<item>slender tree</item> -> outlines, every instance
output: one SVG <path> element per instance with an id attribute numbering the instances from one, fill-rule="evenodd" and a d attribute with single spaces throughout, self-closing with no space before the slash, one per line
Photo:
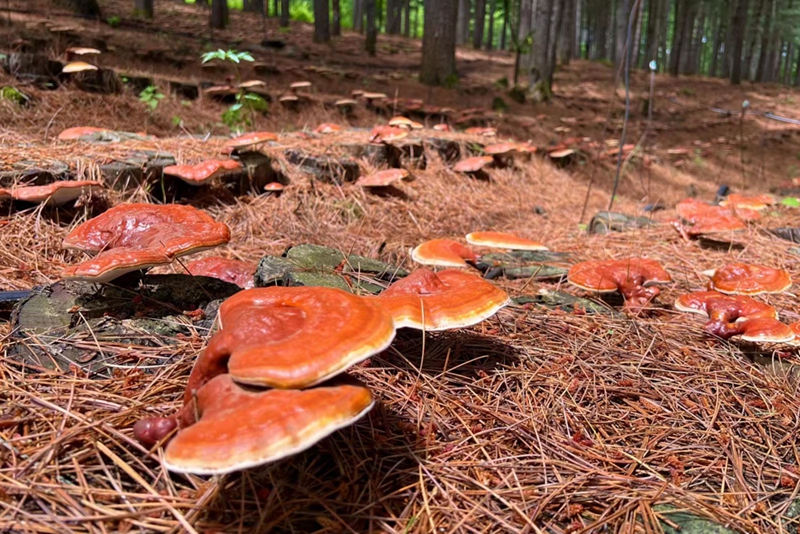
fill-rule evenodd
<path id="1" fill-rule="evenodd" d="M 213 29 L 222 29 L 227 26 L 229 19 L 228 5 L 226 0 L 212 0 L 210 24 Z"/>
<path id="2" fill-rule="evenodd" d="M 485 47 L 487 51 L 491 51 L 494 46 L 494 28 L 495 20 L 496 4 L 496 0 L 490 0 L 488 11 L 488 25 L 487 32 L 486 43 Z"/>
<path id="3" fill-rule="evenodd" d="M 154 17 L 154 7 L 153 0 L 136 0 L 135 5 L 135 14 L 140 17 L 151 19 Z"/>
<path id="4" fill-rule="evenodd" d="M 456 43 L 463 46 L 467 43 L 469 36 L 470 6 L 470 0 L 457 0 L 458 9 L 457 18 L 456 39 Z M 427 6 L 425 6 L 426 12 L 427 15 Z"/>
<path id="5" fill-rule="evenodd" d="M 314 42 L 321 43 L 326 43 L 330 41 L 329 7 L 329 0 L 313 0 L 314 22 Z"/>
<path id="6" fill-rule="evenodd" d="M 378 32 L 376 24 L 376 0 L 364 0 L 364 4 L 366 15 L 366 32 L 365 49 L 369 55 L 374 57 L 376 54 L 377 32 Z"/>
<path id="7" fill-rule="evenodd" d="M 288 28 L 290 23 L 290 0 L 280 0 L 281 5 L 280 12 L 280 16 L 279 25 L 284 28 Z"/>
<path id="8" fill-rule="evenodd" d="M 530 53 L 531 61 L 529 89 L 539 100 L 549 100 L 552 90 L 552 76 L 554 69 L 550 52 L 550 39 L 554 0 L 537 0 L 534 18 L 534 37 L 532 49 Z M 553 31 L 553 38 L 555 38 L 555 31 Z"/>
<path id="9" fill-rule="evenodd" d="M 742 76 L 742 57 L 744 46 L 746 19 L 748 7 L 748 0 L 736 0 L 736 5 L 732 25 L 732 35 L 733 45 L 731 57 L 731 72 L 730 79 L 732 84 L 737 85 L 741 84 Z"/>
<path id="10" fill-rule="evenodd" d="M 456 46 L 456 21 L 458 14 L 458 0 L 425 0 L 424 11 L 424 24 L 422 50 L 422 60 L 419 81 L 429 85 L 442 85 L 450 83 L 456 74 L 455 52 Z"/>
<path id="11" fill-rule="evenodd" d="M 476 49 L 480 49 L 483 43 L 485 21 L 486 9 L 486 4 L 485 0 L 475 0 L 475 10 L 473 34 L 473 47 Z"/>
<path id="12" fill-rule="evenodd" d="M 331 0 L 332 4 L 332 17 L 331 32 L 334 37 L 337 37 L 341 35 L 341 17 L 340 0 Z"/>

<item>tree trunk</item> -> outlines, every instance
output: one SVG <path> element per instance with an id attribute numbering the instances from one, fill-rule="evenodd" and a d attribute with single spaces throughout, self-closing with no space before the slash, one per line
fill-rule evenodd
<path id="1" fill-rule="evenodd" d="M 641 51 L 642 34 L 645 0 L 640 0 L 637 9 L 636 17 L 634 21 L 634 32 L 632 45 L 632 53 L 630 62 L 630 66 L 633 70 L 638 65 Z"/>
<path id="2" fill-rule="evenodd" d="M 321 43 L 326 43 L 330 41 L 329 7 L 329 3 L 328 0 L 313 0 L 314 20 L 314 42 Z"/>
<path id="3" fill-rule="evenodd" d="M 596 9 L 595 14 L 594 48 L 591 59 L 595 60 L 608 59 L 608 48 L 607 44 L 609 40 L 608 32 L 609 28 L 611 7 L 607 0 L 595 0 L 594 4 Z"/>
<path id="4" fill-rule="evenodd" d="M 573 49 L 572 56 L 579 59 L 581 56 L 583 29 L 582 21 L 583 11 L 583 0 L 574 0 L 574 6 Z"/>
<path id="5" fill-rule="evenodd" d="M 550 49 L 549 45 L 552 22 L 553 6 L 554 0 L 537 0 L 534 21 L 534 40 L 530 55 L 531 61 L 529 90 L 533 92 L 536 98 L 547 100 L 551 97 L 553 67 L 550 61 Z"/>
<path id="6" fill-rule="evenodd" d="M 708 74 L 713 77 L 717 76 L 717 69 L 720 53 L 721 41 L 721 37 L 724 30 L 724 17 L 727 12 L 725 8 L 727 6 L 724 6 L 719 12 L 715 13 L 714 26 L 713 46 L 712 50 L 710 66 L 708 70 Z"/>
<path id="7" fill-rule="evenodd" d="M 616 0 L 616 6 L 615 35 L 616 39 L 615 44 L 615 52 L 614 59 L 617 67 L 624 63 L 625 55 L 625 50 L 627 42 L 627 31 L 632 4 L 631 0 Z"/>
<path id="8" fill-rule="evenodd" d="M 577 5 L 577 0 L 562 0 L 562 7 L 563 13 L 561 26 L 557 34 L 558 44 L 558 63 L 567 66 L 574 55 L 575 29 L 575 21 Z"/>
<path id="9" fill-rule="evenodd" d="M 468 42 L 469 34 L 470 8 L 470 0 L 457 0 L 457 7 L 458 11 L 457 16 L 456 41 L 459 46 L 463 46 Z M 425 10 L 425 19 L 427 18 L 428 9 L 426 5 Z M 427 27 L 426 19 L 423 28 Z"/>
<path id="10" fill-rule="evenodd" d="M 408 38 L 411 36 L 411 0 L 404 0 L 403 7 L 404 17 L 403 31 L 403 35 Z"/>
<path id="11" fill-rule="evenodd" d="M 365 49 L 370 56 L 374 57 L 376 54 L 377 30 L 376 21 L 376 0 L 363 0 L 366 17 L 366 32 Z"/>
<path id="12" fill-rule="evenodd" d="M 280 27 L 286 28 L 289 27 L 290 21 L 290 0 L 281 0 L 280 18 L 279 23 Z"/>
<path id="13" fill-rule="evenodd" d="M 211 19 L 210 24 L 213 29 L 222 29 L 227 26 L 229 17 L 227 1 L 225 0 L 212 0 L 211 13 Z"/>
<path id="14" fill-rule="evenodd" d="M 758 40 L 760 24 L 767 0 L 756 0 L 756 10 L 751 18 L 749 17 L 750 24 L 746 25 L 748 37 L 747 42 L 747 47 L 745 51 L 744 77 L 751 80 L 754 78 L 754 69 L 753 60 L 755 53 Z"/>
<path id="15" fill-rule="evenodd" d="M 681 51 L 686 37 L 682 33 L 685 26 L 684 19 L 688 10 L 687 0 L 675 0 L 675 9 L 673 29 L 673 39 L 670 54 L 669 74 L 676 77 L 679 73 L 681 55 Z"/>
<path id="16" fill-rule="evenodd" d="M 730 79 L 732 84 L 737 85 L 741 84 L 742 74 L 742 60 L 744 45 L 745 29 L 748 5 L 748 0 L 738 0 L 733 20 L 732 29 L 732 33 L 733 45 L 731 57 L 731 75 Z"/>
<path id="17" fill-rule="evenodd" d="M 424 24 L 422 50 L 422 58 L 419 81 L 428 85 L 436 85 L 451 84 L 456 74 L 455 56 L 456 42 L 456 23 L 459 7 L 458 0 L 425 0 Z"/>
<path id="18" fill-rule="evenodd" d="M 363 33 L 364 4 L 364 0 L 354 0 L 353 9 L 353 30 L 360 33 Z"/>
<path id="19" fill-rule="evenodd" d="M 558 38 L 559 30 L 563 31 L 564 12 L 566 5 L 566 0 L 552 0 L 552 8 L 551 22 L 548 27 L 548 70 L 546 76 L 549 81 L 549 91 L 552 92 L 552 82 L 554 75 L 556 63 Z M 536 0 L 539 2 L 544 0 Z"/>
<path id="20" fill-rule="evenodd" d="M 755 80 L 761 82 L 766 81 L 766 76 L 770 58 L 770 45 L 772 38 L 772 25 L 775 6 L 775 2 L 771 0 L 766 0 L 765 18 L 762 33 L 760 52 L 755 76 Z"/>
<path id="21" fill-rule="evenodd" d="M 702 12 L 698 14 L 698 10 L 702 9 L 704 5 L 692 2 L 688 10 L 688 15 L 684 21 L 684 32 L 683 34 L 688 41 L 682 50 L 682 54 L 680 72 L 684 74 L 692 74 L 696 73 L 696 62 L 699 58 L 699 47 L 701 44 L 703 29 L 705 23 L 704 16 Z"/>
<path id="22" fill-rule="evenodd" d="M 494 28 L 495 20 L 496 0 L 490 0 L 488 14 L 488 24 L 486 44 L 485 49 L 490 52 L 494 46 Z"/>
<path id="23" fill-rule="evenodd" d="M 486 5 L 485 0 L 476 0 L 475 6 L 475 11 L 473 35 L 473 47 L 477 50 L 481 48 L 483 43 L 484 29 L 485 25 Z"/>
<path id="24" fill-rule="evenodd" d="M 337 37 L 341 35 L 341 17 L 340 0 L 332 0 L 332 19 L 331 30 L 332 36 Z"/>
<path id="25" fill-rule="evenodd" d="M 140 17 L 151 19 L 154 17 L 154 4 L 153 0 L 136 0 L 135 5 L 135 14 Z"/>
<path id="26" fill-rule="evenodd" d="M 257 13 L 264 13 L 264 4 L 263 0 L 244 0 L 242 5 L 242 9 L 244 12 Z"/>
<path id="27" fill-rule="evenodd" d="M 793 65 L 794 47 L 794 43 L 790 41 L 787 46 L 787 50 L 784 63 L 782 83 L 786 85 L 790 85 L 791 81 L 791 70 Z"/>
<path id="28" fill-rule="evenodd" d="M 510 1 L 506 0 L 504 2 L 504 10 L 500 41 L 499 48 L 502 50 L 506 50 L 506 41 L 509 24 Z"/>
<path id="29" fill-rule="evenodd" d="M 525 41 L 531 32 L 532 8 L 533 4 L 533 0 L 520 0 L 519 15 L 517 38 L 517 42 L 521 44 Z"/>

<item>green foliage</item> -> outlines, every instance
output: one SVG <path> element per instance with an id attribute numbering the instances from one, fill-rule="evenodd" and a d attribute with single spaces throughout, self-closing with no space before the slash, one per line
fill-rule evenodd
<path id="1" fill-rule="evenodd" d="M 503 77 L 495 82 L 495 86 L 496 86 L 500 88 L 508 88 L 509 86 L 509 81 L 507 77 Z"/>
<path id="2" fill-rule="evenodd" d="M 177 127 L 181 125 L 182 121 L 181 117 L 177 115 L 176 115 L 172 117 L 172 122 L 173 126 Z"/>
<path id="3" fill-rule="evenodd" d="M 156 86 L 150 85 L 141 92 L 138 99 L 145 104 L 149 109 L 150 113 L 154 112 L 157 108 L 160 102 L 165 96 Z"/>
<path id="4" fill-rule="evenodd" d="M 443 85 L 446 88 L 450 89 L 454 88 L 458 85 L 459 81 L 458 75 L 456 73 L 452 73 L 445 77 Z"/>
<path id="5" fill-rule="evenodd" d="M 27 104 L 30 98 L 15 88 L 10 86 L 5 86 L 0 89 L 0 100 L 9 101 L 17 105 L 23 106 Z"/>
<path id="6" fill-rule="evenodd" d="M 492 102 L 492 110 L 499 112 L 504 112 L 508 110 L 508 106 L 504 100 L 499 96 L 495 96 Z"/>
<path id="7" fill-rule="evenodd" d="M 243 126 L 251 126 L 256 113 L 266 113 L 270 109 L 267 101 L 258 94 L 241 91 L 236 95 L 236 102 L 222 114 L 221 118 L 222 122 L 232 130 L 241 130 Z"/>
<path id="8" fill-rule="evenodd" d="M 122 21 L 120 17 L 116 16 L 112 16 L 108 18 L 107 17 L 106 21 L 109 26 L 113 28 L 118 27 L 121 23 Z"/>
<path id="9" fill-rule="evenodd" d="M 796 208 L 800 207 L 800 198 L 794 197 L 786 197 L 781 200 L 781 204 L 788 207 Z"/>
<path id="10" fill-rule="evenodd" d="M 254 60 L 253 56 L 248 52 L 238 52 L 232 49 L 226 50 L 219 49 L 217 50 L 204 53 L 201 57 L 203 63 L 216 59 L 224 61 L 229 61 L 238 64 L 244 61 L 253 62 Z"/>

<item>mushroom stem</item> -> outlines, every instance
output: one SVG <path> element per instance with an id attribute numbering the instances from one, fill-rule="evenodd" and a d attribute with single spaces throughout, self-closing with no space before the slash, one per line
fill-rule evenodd
<path id="1" fill-rule="evenodd" d="M 744 332 L 745 321 L 727 322 L 719 319 L 717 320 L 711 320 L 704 325 L 704 330 L 708 333 L 722 339 L 728 339 L 734 336 L 743 334 Z"/>
<path id="2" fill-rule="evenodd" d="M 648 287 L 643 287 L 641 279 L 637 278 L 627 280 L 619 285 L 619 291 L 625 299 L 625 309 L 632 311 L 639 311 L 649 305 L 652 300 L 660 294 L 660 289 L 654 286 Z"/>

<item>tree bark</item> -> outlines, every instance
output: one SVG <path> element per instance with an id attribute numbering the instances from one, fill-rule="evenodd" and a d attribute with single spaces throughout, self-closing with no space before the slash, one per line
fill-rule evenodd
<path id="1" fill-rule="evenodd" d="M 363 33 L 364 4 L 364 0 L 354 0 L 353 7 L 353 30 L 360 33 Z"/>
<path id="2" fill-rule="evenodd" d="M 532 28 L 531 24 L 532 18 L 532 8 L 533 4 L 532 0 L 520 0 L 519 15 L 517 38 L 517 43 L 523 43 L 530 33 Z"/>
<path id="3" fill-rule="evenodd" d="M 455 54 L 456 46 L 456 21 L 459 9 L 458 0 L 425 0 L 424 24 L 422 50 L 422 58 L 419 81 L 428 85 L 442 85 L 451 83 L 456 74 Z"/>
<path id="4" fill-rule="evenodd" d="M 264 4 L 263 0 L 244 0 L 242 5 L 242 9 L 244 12 L 257 13 L 263 13 L 264 9 Z"/>
<path id="5" fill-rule="evenodd" d="M 483 43 L 484 29 L 485 25 L 486 5 L 485 0 L 476 0 L 475 6 L 475 12 L 473 34 L 473 47 L 476 49 L 480 49 Z"/>
<path id="6" fill-rule="evenodd" d="M 408 38 L 411 36 L 411 0 L 404 0 L 403 5 L 403 16 L 404 20 L 403 27 L 403 35 Z"/>
<path id="7" fill-rule="evenodd" d="M 743 76 L 751 81 L 754 77 L 754 70 L 753 59 L 755 55 L 762 15 L 764 11 L 767 0 L 756 1 L 756 10 L 752 17 L 747 18 L 751 24 L 746 24 L 747 33 L 749 38 L 747 40 L 747 46 L 745 53 L 744 72 Z"/>
<path id="8" fill-rule="evenodd" d="M 669 74 L 676 77 L 679 73 L 681 56 L 681 52 L 685 39 L 683 32 L 685 26 L 684 21 L 687 11 L 687 0 L 676 0 L 675 5 L 675 11 L 673 29 L 673 39 L 670 54 Z"/>
<path id="9" fill-rule="evenodd" d="M 211 11 L 211 19 L 210 24 L 213 29 L 222 29 L 227 26 L 229 17 L 227 1 L 225 0 L 212 0 Z"/>
<path id="10" fill-rule="evenodd" d="M 341 35 L 341 17 L 340 0 L 332 0 L 332 17 L 331 32 L 332 36 L 337 37 Z"/>
<path id="11" fill-rule="evenodd" d="M 469 34 L 470 6 L 470 0 L 457 0 L 458 11 L 457 16 L 456 41 L 459 46 L 463 46 L 468 42 Z M 427 5 L 425 8 L 425 19 L 427 19 Z"/>
<path id="12" fill-rule="evenodd" d="M 279 26 L 285 28 L 289 27 L 290 21 L 290 0 L 281 0 L 281 4 Z"/>
<path id="13" fill-rule="evenodd" d="M 745 28 L 748 4 L 748 0 L 738 0 L 734 16 L 732 27 L 732 31 L 733 47 L 731 57 L 731 75 L 730 79 L 732 84 L 737 85 L 741 84 L 742 74 L 742 59 L 744 46 Z"/>
<path id="14" fill-rule="evenodd" d="M 775 2 L 771 0 L 766 0 L 765 18 L 762 32 L 762 36 L 759 56 L 755 76 L 755 80 L 761 82 L 766 81 L 768 67 L 770 59 L 770 46 L 772 39 L 772 25 L 775 6 Z"/>
<path id="15" fill-rule="evenodd" d="M 496 0 L 490 0 L 488 14 L 488 25 L 486 43 L 485 47 L 487 51 L 491 51 L 494 46 L 494 28 L 495 20 Z"/>
<path id="16" fill-rule="evenodd" d="M 370 56 L 374 57 L 376 54 L 377 30 L 376 21 L 376 0 L 364 0 L 364 6 L 366 17 L 366 32 L 365 49 Z"/>
<path id="17" fill-rule="evenodd" d="M 713 24 L 714 24 L 714 32 L 711 59 L 710 65 L 708 71 L 709 76 L 713 77 L 717 76 L 717 69 L 719 60 L 721 43 L 721 37 L 724 30 L 724 17 L 727 10 L 723 8 L 715 13 Z"/>
<path id="18" fill-rule="evenodd" d="M 575 21 L 577 6 L 577 0 L 562 0 L 562 23 L 557 34 L 558 44 L 558 63 L 567 66 L 574 55 L 575 29 Z"/>
<path id="19" fill-rule="evenodd" d="M 530 55 L 531 61 L 529 90 L 534 92 L 536 96 L 542 100 L 547 100 L 551 97 L 553 67 L 551 63 L 550 48 L 550 31 L 552 26 L 553 0 L 537 0 L 534 21 L 534 40 Z"/>
<path id="20" fill-rule="evenodd" d="M 504 9 L 500 40 L 499 46 L 500 50 L 506 50 L 506 42 L 509 23 L 510 4 L 509 0 L 504 0 Z"/>
<path id="21" fill-rule="evenodd" d="M 314 22 L 314 42 L 321 43 L 326 43 L 330 41 L 329 7 L 329 3 L 328 0 L 313 0 Z"/>
<path id="22" fill-rule="evenodd" d="M 615 53 L 614 57 L 617 67 L 624 63 L 627 38 L 627 30 L 632 4 L 631 0 L 617 0 L 616 5 L 616 25 L 615 34 L 616 38 L 615 47 Z"/>
<path id="23" fill-rule="evenodd" d="M 135 12 L 137 16 L 146 18 L 151 19 L 154 17 L 154 4 L 153 0 L 136 0 L 135 5 Z"/>

